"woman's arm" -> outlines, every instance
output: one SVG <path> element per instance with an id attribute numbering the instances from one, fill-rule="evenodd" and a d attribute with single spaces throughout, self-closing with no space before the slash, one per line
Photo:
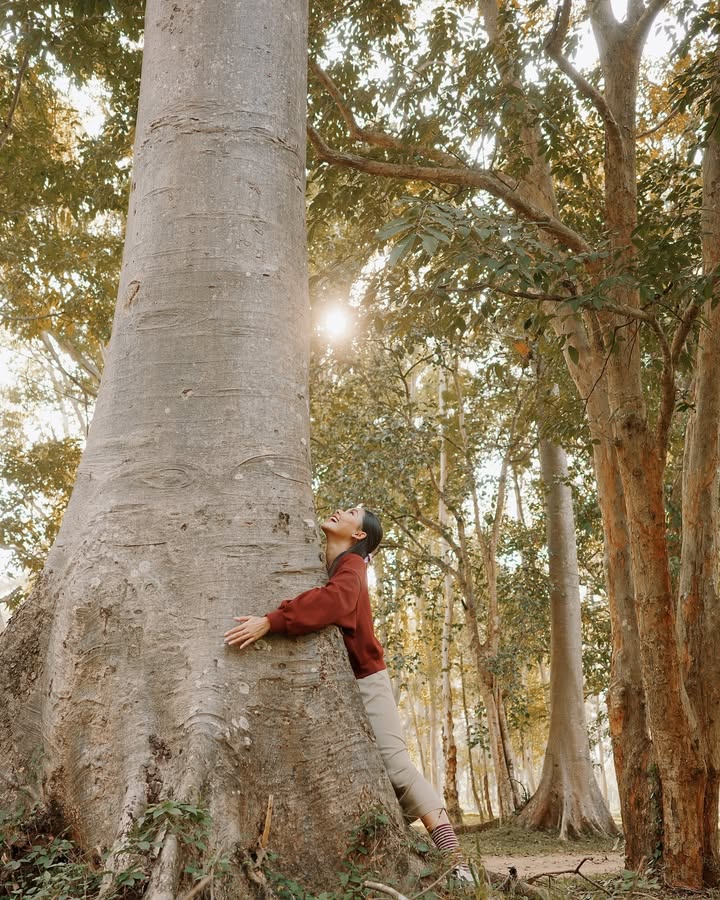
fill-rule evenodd
<path id="1" fill-rule="evenodd" d="M 325 586 L 312 589 L 281 603 L 277 609 L 263 617 L 249 616 L 238 616 L 233 619 L 241 623 L 225 633 L 225 642 L 231 646 L 237 646 L 242 649 L 270 632 L 300 635 L 311 633 L 333 624 L 348 630 L 355 630 L 357 604 L 361 590 L 361 577 L 353 566 L 345 564 Z"/>
<path id="2" fill-rule="evenodd" d="M 234 627 L 224 634 L 224 642 L 230 646 L 238 646 L 238 649 L 242 649 L 263 637 L 270 629 L 270 625 L 267 616 L 260 617 L 254 616 L 239 616 L 232 619 L 243 624 Z"/>

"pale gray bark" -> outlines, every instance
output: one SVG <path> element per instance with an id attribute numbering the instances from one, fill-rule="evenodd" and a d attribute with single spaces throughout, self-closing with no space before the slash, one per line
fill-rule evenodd
<path id="1" fill-rule="evenodd" d="M 451 680 L 453 631 L 453 612 L 454 596 L 452 575 L 446 571 L 443 581 L 443 623 L 441 637 L 441 687 L 443 766 L 443 795 L 449 816 L 454 823 L 462 824 L 462 816 L 457 787 L 457 749 L 454 730 L 453 697 Z M 443 423 L 440 447 L 438 519 L 442 528 L 449 528 L 449 518 L 445 499 L 448 483 L 448 454 Z M 441 420 L 445 411 L 444 394 L 446 387 L 444 375 L 441 374 L 438 386 L 438 410 Z M 442 540 L 441 555 L 449 558 L 449 548 L 446 542 Z"/>
<path id="2" fill-rule="evenodd" d="M 564 839 L 586 833 L 616 833 L 616 828 L 595 780 L 587 731 L 583 690 L 580 590 L 574 519 L 566 456 L 562 448 L 542 437 L 540 443 L 540 466 L 546 494 L 546 525 L 550 574 L 551 618 L 550 722 L 547 746 L 539 788 L 517 818 L 521 824 L 558 829 L 560 837 Z"/>
<path id="3" fill-rule="evenodd" d="M 113 335 L 88 441 L 66 517 L 35 592 L 6 630 L 0 650 L 0 767 L 16 798 L 26 785 L 57 805 L 75 837 L 89 848 L 107 848 L 124 838 L 123 829 L 148 801 L 164 797 L 207 802 L 216 823 L 213 843 L 229 853 L 254 841 L 270 794 L 275 796 L 272 841 L 283 870 L 315 884 L 332 884 L 353 822 L 373 804 L 385 805 L 398 824 L 399 811 L 378 755 L 373 748 L 354 679 L 336 630 L 302 639 L 270 638 L 243 652 L 226 648 L 221 637 L 238 613 L 261 614 L 323 578 L 310 484 L 308 392 L 309 327 L 304 224 L 306 11 L 304 3 L 219 0 L 149 0 L 130 207 Z M 175 898 L 180 861 L 177 847 L 167 842 L 145 896 L 158 900 Z"/>

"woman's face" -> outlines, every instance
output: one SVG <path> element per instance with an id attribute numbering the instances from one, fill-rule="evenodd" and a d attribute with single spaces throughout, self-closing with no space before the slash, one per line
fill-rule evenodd
<path id="1" fill-rule="evenodd" d="M 346 540 L 352 544 L 366 537 L 366 533 L 362 528 L 364 511 L 361 506 L 345 510 L 338 509 L 322 523 L 321 527 L 327 537 Z"/>

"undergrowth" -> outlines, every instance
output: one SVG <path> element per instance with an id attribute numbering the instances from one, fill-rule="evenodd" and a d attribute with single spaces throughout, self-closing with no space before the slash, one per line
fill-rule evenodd
<path id="1" fill-rule="evenodd" d="M 109 900 L 135 900 L 140 897 L 149 878 L 151 868 L 167 835 L 173 834 L 183 847 L 186 864 L 183 874 L 189 886 L 210 874 L 220 880 L 228 870 L 230 860 L 216 853 L 207 863 L 211 819 L 205 808 L 169 800 L 148 806 L 118 851 L 124 864 L 117 872 L 106 869 L 106 859 L 97 854 L 88 854 L 68 837 L 54 811 L 36 806 L 29 810 L 12 813 L 0 810 L 0 898 L 43 900 L 93 900 L 105 882 L 109 882 L 105 896 Z"/>
<path id="2" fill-rule="evenodd" d="M 184 872 L 185 891 L 208 876 L 217 890 L 232 867 L 227 855 L 211 854 L 210 840 L 211 818 L 204 808 L 191 804 L 167 801 L 149 806 L 134 827 L 122 849 L 123 869 L 110 874 L 104 858 L 84 852 L 63 830 L 55 812 L 36 807 L 22 815 L 0 812 L 0 899 L 26 900 L 95 900 L 104 882 L 110 880 L 107 900 L 139 900 L 144 892 L 153 864 L 168 833 L 174 835 L 183 847 L 186 864 Z M 262 870 L 266 894 L 282 900 L 368 900 L 379 897 L 378 889 L 366 887 L 366 881 L 383 881 L 372 869 L 383 856 L 383 838 L 391 819 L 381 811 L 372 810 L 359 820 L 352 833 L 335 889 L 314 895 L 298 882 L 284 875 L 280 858 L 271 852 L 266 856 Z M 534 884 L 548 900 L 644 900 L 651 898 L 677 900 L 684 895 L 664 889 L 660 875 L 652 870 L 641 875 L 629 872 L 603 876 L 542 879 Z M 393 881 L 383 883 L 412 900 L 449 900 L 461 897 L 485 900 L 508 895 L 489 888 L 482 882 L 473 887 L 453 884 L 444 875 L 444 861 L 419 831 L 409 829 L 406 846 L 425 863 L 412 879 L 412 890 Z M 463 842 L 469 857 L 475 862 L 494 851 L 504 855 L 529 855 L 528 847 L 534 846 L 536 855 L 556 852 L 556 841 L 546 834 L 547 841 L 518 841 L 520 830 L 511 826 L 465 837 Z M 584 841 L 579 849 L 566 842 L 559 846 L 565 852 L 590 849 Z M 700 896 L 720 900 L 720 891 L 708 891 Z M 605 848 L 595 842 L 592 849 L 597 852 Z M 206 891 L 197 894 L 197 900 L 210 894 Z"/>

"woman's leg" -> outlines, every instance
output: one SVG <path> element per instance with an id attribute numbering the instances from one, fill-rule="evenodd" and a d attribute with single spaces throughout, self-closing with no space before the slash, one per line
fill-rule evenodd
<path id="1" fill-rule="evenodd" d="M 398 710 L 395 703 L 387 670 L 382 671 L 358 680 L 358 684 L 369 721 L 375 734 L 379 750 L 395 792 L 407 819 L 411 821 L 420 818 L 427 829 L 434 844 L 451 859 L 457 863 L 455 876 L 472 882 L 472 877 L 441 798 L 437 792 L 417 770 L 410 759 Z"/>

